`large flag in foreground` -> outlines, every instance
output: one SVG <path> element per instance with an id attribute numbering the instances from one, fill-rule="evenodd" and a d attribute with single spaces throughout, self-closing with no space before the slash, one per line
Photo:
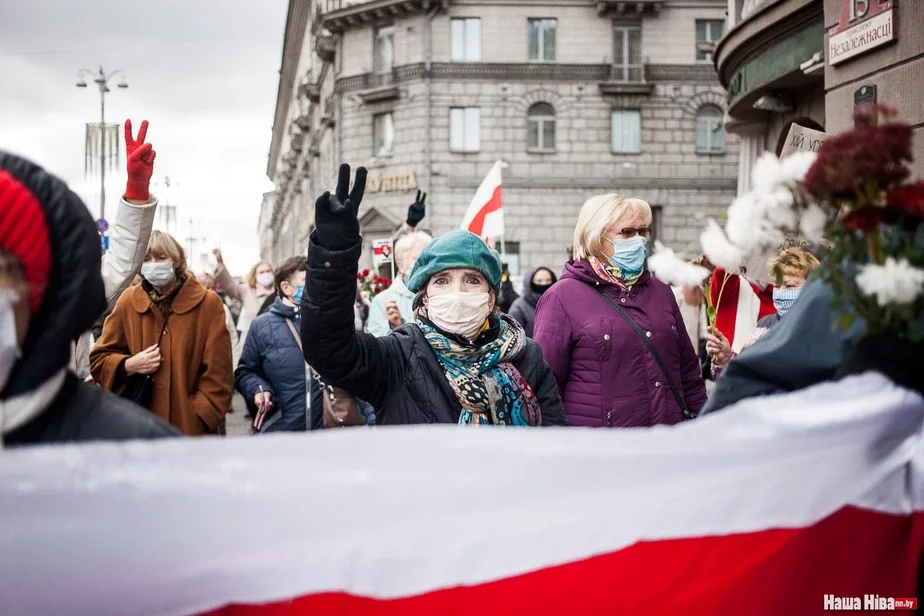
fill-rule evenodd
<path id="1" fill-rule="evenodd" d="M 502 201 L 502 169 L 504 165 L 503 161 L 496 161 L 477 190 L 462 222 L 461 228 L 469 231 L 483 238 L 495 238 L 503 236 L 505 231 Z"/>
<path id="2" fill-rule="evenodd" d="M 273 615 L 378 615 L 397 616 L 483 614 L 801 615 L 822 613 L 827 603 L 913 597 L 924 535 L 924 400 L 875 375 L 866 375 L 788 395 L 757 399 L 676 427 L 645 430 L 404 428 L 330 431 L 321 434 L 64 447 L 2 453 L 0 480 L 0 614 L 18 614 Z"/>

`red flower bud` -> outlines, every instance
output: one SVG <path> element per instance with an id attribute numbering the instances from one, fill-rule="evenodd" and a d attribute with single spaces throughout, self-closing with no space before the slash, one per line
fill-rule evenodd
<path id="1" fill-rule="evenodd" d="M 889 191 L 887 195 L 887 203 L 892 207 L 905 212 L 917 218 L 924 220 L 924 182 L 916 182 L 918 183 L 898 187 Z"/>

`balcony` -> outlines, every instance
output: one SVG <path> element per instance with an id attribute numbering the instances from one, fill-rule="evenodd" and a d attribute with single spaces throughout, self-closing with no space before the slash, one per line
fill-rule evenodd
<path id="1" fill-rule="evenodd" d="M 598 84 L 602 95 L 620 95 L 625 94 L 650 95 L 654 88 L 654 83 L 646 81 L 646 65 L 611 65 L 608 81 Z"/>
<path id="2" fill-rule="evenodd" d="M 313 103 L 318 103 L 320 99 L 320 85 L 314 76 L 307 75 L 299 88 L 299 95 L 303 96 Z"/>
<path id="3" fill-rule="evenodd" d="M 323 62 L 332 63 L 336 56 L 336 44 L 333 35 L 329 32 L 322 31 L 315 35 L 315 44 L 314 48 L 315 52 Z"/>
<path id="4" fill-rule="evenodd" d="M 304 138 L 304 134 L 299 130 L 294 130 L 290 137 L 290 146 L 293 152 L 300 153 L 303 148 Z"/>
<path id="5" fill-rule="evenodd" d="M 380 73 L 373 73 L 365 75 L 365 91 L 359 92 L 359 97 L 366 103 L 377 103 L 400 98 L 400 90 L 398 86 L 399 79 L 396 72 L 393 68 L 392 70 Z"/>
<path id="6" fill-rule="evenodd" d="M 597 11 L 600 16 L 608 15 L 618 18 L 633 18 L 640 17 L 646 14 L 657 16 L 665 4 L 667 0 L 595 0 Z"/>
<path id="7" fill-rule="evenodd" d="M 396 19 L 425 12 L 432 6 L 437 4 L 448 5 L 448 0 L 322 0 L 323 13 L 321 22 L 323 27 L 334 33 L 339 33 L 351 28 L 363 26 L 377 20 L 388 19 Z"/>

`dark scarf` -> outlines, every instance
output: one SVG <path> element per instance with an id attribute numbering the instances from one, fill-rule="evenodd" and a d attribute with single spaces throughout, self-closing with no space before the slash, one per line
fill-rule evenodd
<path id="1" fill-rule="evenodd" d="M 174 299 L 186 282 L 185 276 L 183 277 L 177 277 L 172 288 L 168 289 L 166 293 L 162 295 L 157 289 L 146 280 L 142 279 L 142 287 L 154 305 L 158 306 L 162 311 L 171 305 Z"/>
<path id="2" fill-rule="evenodd" d="M 491 327 L 476 340 L 476 344 L 465 343 L 456 336 L 450 336 L 439 330 L 424 318 L 418 318 L 418 324 L 438 359 L 447 379 L 462 407 L 459 425 L 490 425 L 541 426 L 541 412 L 536 396 L 529 385 L 512 363 L 524 353 L 527 338 L 522 326 L 506 316 L 492 318 Z M 488 335 L 493 328 L 497 328 L 496 336 Z"/>

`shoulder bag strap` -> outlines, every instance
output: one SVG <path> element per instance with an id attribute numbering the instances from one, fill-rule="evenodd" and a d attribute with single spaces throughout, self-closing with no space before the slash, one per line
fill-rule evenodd
<path id="1" fill-rule="evenodd" d="M 298 346 L 300 350 L 303 350 L 302 342 L 298 333 L 291 319 L 285 318 L 286 323 L 293 336 L 295 339 Z"/>
<path id="2" fill-rule="evenodd" d="M 593 287 L 601 296 L 632 328 L 648 349 L 656 361 L 675 399 L 682 411 L 684 419 L 692 419 L 696 417 L 688 408 L 683 398 L 678 390 L 675 386 L 663 361 L 660 355 L 652 342 L 624 309 L 607 296 L 604 290 L 598 287 Z"/>

